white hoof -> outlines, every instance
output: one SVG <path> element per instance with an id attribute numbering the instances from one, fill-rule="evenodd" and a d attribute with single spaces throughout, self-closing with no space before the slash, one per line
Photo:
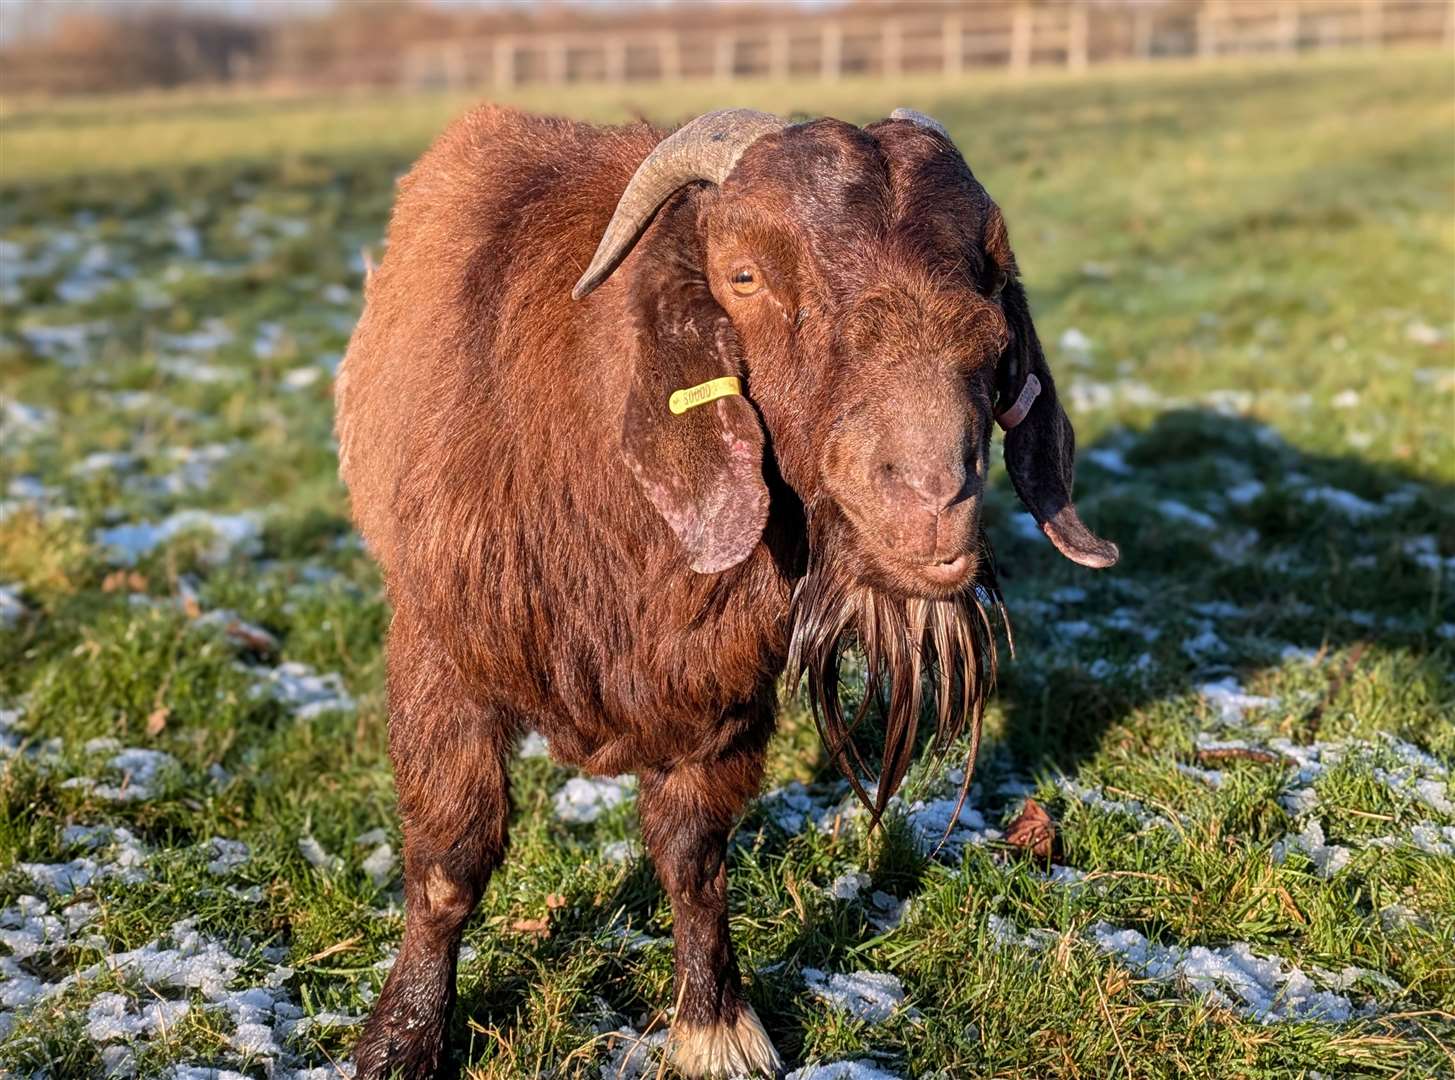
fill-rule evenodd
<path id="1" fill-rule="evenodd" d="M 755 1011 L 745 1003 L 740 1005 L 738 1017 L 734 1023 L 719 1023 L 708 1026 L 677 1024 L 672 1027 L 668 1040 L 668 1057 L 674 1067 L 685 1076 L 700 1080 L 763 1075 L 774 1078 L 781 1067 L 780 1059 Z"/>

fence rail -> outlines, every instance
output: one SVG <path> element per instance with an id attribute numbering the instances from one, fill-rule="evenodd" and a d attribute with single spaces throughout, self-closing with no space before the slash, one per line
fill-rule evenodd
<path id="1" fill-rule="evenodd" d="M 416 88 L 491 86 L 503 90 L 529 84 L 622 83 L 686 79 L 817 78 L 832 81 L 848 76 L 958 75 L 975 68 L 1004 68 L 1017 74 L 1048 65 L 1081 72 L 1093 64 L 1175 57 L 1217 58 L 1263 54 L 1292 54 L 1332 48 L 1375 48 L 1410 43 L 1455 43 L 1455 3 L 1450 0 L 1228 0 L 1112 7 L 1073 0 L 1062 3 L 987 3 L 945 8 L 942 13 L 869 17 L 812 19 L 752 28 L 676 28 L 608 33 L 524 34 L 411 45 L 404 51 L 398 81 Z"/>

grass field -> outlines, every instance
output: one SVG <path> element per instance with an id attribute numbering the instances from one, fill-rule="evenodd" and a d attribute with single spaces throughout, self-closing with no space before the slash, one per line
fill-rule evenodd
<path id="1" fill-rule="evenodd" d="M 999 482 L 990 509 L 1020 654 L 1004 671 L 972 800 L 940 852 L 954 770 L 918 768 L 886 828 L 872 835 L 821 755 L 800 702 L 788 695 L 764 797 L 742 824 L 733 856 L 732 920 L 752 999 L 797 1078 L 1455 1076 L 1455 283 L 1455 76 L 1447 56 L 1404 55 L 1036 82 L 643 89 L 623 99 L 528 101 L 606 119 L 641 111 L 661 121 L 732 102 L 865 121 L 908 103 L 940 117 L 1003 207 L 1081 446 L 1081 510 L 1124 554 L 1116 569 L 1095 575 L 1058 559 Z M 0 1074 L 201 1078 L 333 1076 L 384 977 L 402 931 L 397 829 L 385 746 L 381 646 L 388 615 L 335 478 L 328 383 L 358 311 L 363 249 L 379 242 L 397 176 L 460 100 L 153 103 L 0 109 Z M 577 782 L 528 745 L 518 762 L 512 856 L 467 932 L 451 1053 L 469 1077 L 652 1077 L 671 989 L 670 909 L 636 846 L 631 784 Z M 1029 794 L 1050 811 L 1061 834 L 1056 866 L 1018 858 L 1001 833 Z"/>

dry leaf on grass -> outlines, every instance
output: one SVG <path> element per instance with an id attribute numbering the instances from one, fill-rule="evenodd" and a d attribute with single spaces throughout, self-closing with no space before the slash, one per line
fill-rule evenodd
<path id="1" fill-rule="evenodd" d="M 542 937 L 549 937 L 549 931 L 548 918 L 541 918 L 516 920 L 509 925 L 512 932 L 536 934 Z"/>
<path id="2" fill-rule="evenodd" d="M 1010 844 L 1035 857 L 1049 861 L 1053 858 L 1057 835 L 1055 824 L 1047 812 L 1033 799 L 1027 799 L 1023 808 L 1007 827 L 1005 839 Z"/>
<path id="3" fill-rule="evenodd" d="M 170 715 L 170 707 L 162 706 L 156 709 L 148 716 L 145 727 L 146 735 L 154 737 L 161 733 L 165 728 Z"/>
<path id="4" fill-rule="evenodd" d="M 132 592 L 143 593 L 147 592 L 147 579 L 137 571 L 117 570 L 107 574 L 102 583 L 102 590 L 108 593 L 126 590 Z"/>

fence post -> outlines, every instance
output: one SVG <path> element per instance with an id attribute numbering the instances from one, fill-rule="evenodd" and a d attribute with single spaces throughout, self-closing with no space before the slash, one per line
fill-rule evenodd
<path id="1" fill-rule="evenodd" d="M 1206 61 L 1215 58 L 1219 52 L 1218 29 L 1217 21 L 1221 15 L 1221 5 L 1215 0 L 1207 0 L 1206 4 L 1198 13 L 1196 22 L 1197 32 L 1197 51 L 1200 58 Z"/>
<path id="2" fill-rule="evenodd" d="M 1067 66 L 1071 72 L 1082 72 L 1086 69 L 1088 56 L 1088 13 L 1084 4 L 1078 2 L 1068 10 L 1067 43 Z"/>
<path id="3" fill-rule="evenodd" d="M 548 40 L 546 47 L 547 55 L 547 81 L 553 85 L 561 85 L 569 81 L 569 63 L 568 44 L 566 39 L 562 37 L 553 37 Z"/>
<path id="4" fill-rule="evenodd" d="M 963 24 L 959 14 L 952 14 L 944 17 L 942 24 L 942 46 L 943 74 L 948 77 L 959 77 L 963 72 L 964 53 Z"/>
<path id="5" fill-rule="evenodd" d="M 820 73 L 823 80 L 836 82 L 841 78 L 843 35 L 842 25 L 837 22 L 825 23 L 822 28 L 820 48 Z"/>
<path id="6" fill-rule="evenodd" d="M 736 35 L 729 33 L 723 33 L 718 35 L 715 41 L 714 71 L 716 80 L 724 82 L 730 81 L 735 74 L 737 44 Z"/>
<path id="7" fill-rule="evenodd" d="M 1382 46 L 1383 31 L 1382 22 L 1382 5 L 1376 0 L 1364 0 L 1361 13 L 1361 30 L 1362 42 L 1366 48 L 1378 48 Z M 1449 14 L 1447 9 L 1447 19 Z"/>
<path id="8" fill-rule="evenodd" d="M 451 42 L 445 48 L 443 56 L 447 86 L 452 89 L 458 89 L 466 85 L 467 81 L 466 72 L 466 63 L 463 46 L 460 42 Z"/>
<path id="9" fill-rule="evenodd" d="M 1278 7 L 1278 51 L 1287 55 L 1297 51 L 1298 41 L 1299 14 L 1295 4 L 1286 0 Z"/>
<path id="10" fill-rule="evenodd" d="M 1133 28 L 1133 49 L 1134 57 L 1140 61 L 1150 59 L 1152 52 L 1152 21 L 1150 15 L 1145 11 L 1138 9 L 1134 15 Z"/>
<path id="11" fill-rule="evenodd" d="M 516 80 L 515 61 L 515 40 L 509 37 L 496 38 L 492 52 L 492 72 L 494 84 L 498 90 L 511 90 L 515 85 Z"/>
<path id="12" fill-rule="evenodd" d="M 676 31 L 663 31 L 657 37 L 657 42 L 660 78 L 664 81 L 677 81 L 681 79 L 681 60 L 680 41 Z"/>
<path id="13" fill-rule="evenodd" d="M 776 80 L 786 80 L 789 75 L 789 51 L 790 41 L 787 27 L 776 26 L 771 29 L 769 39 L 769 75 Z"/>
<path id="14" fill-rule="evenodd" d="M 1025 74 L 1030 66 L 1032 54 L 1032 25 L 1033 13 L 1028 3 L 1021 2 L 1013 10 L 1011 27 L 1009 63 L 1012 73 L 1019 76 Z"/>
<path id="15" fill-rule="evenodd" d="M 885 77 L 896 78 L 900 76 L 902 69 L 902 27 L 897 19 L 887 19 L 882 25 L 883 71 Z"/>

